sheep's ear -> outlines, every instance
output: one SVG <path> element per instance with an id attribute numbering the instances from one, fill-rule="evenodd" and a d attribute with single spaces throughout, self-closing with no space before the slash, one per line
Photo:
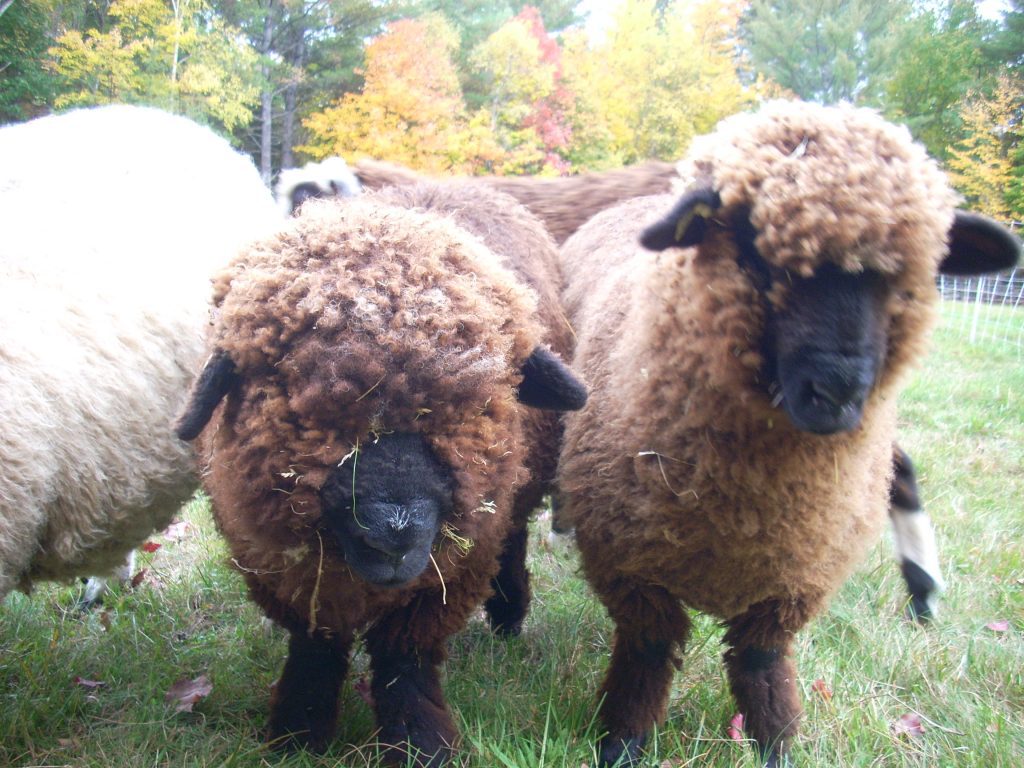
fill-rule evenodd
<path id="1" fill-rule="evenodd" d="M 233 388 L 240 378 L 236 371 L 235 365 L 227 353 L 220 349 L 215 349 L 194 384 L 191 391 L 189 401 L 174 427 L 175 432 L 180 439 L 190 441 L 197 437 L 209 421 L 220 400 Z"/>
<path id="2" fill-rule="evenodd" d="M 666 217 L 645 229 L 641 234 L 640 243 L 649 250 L 660 251 L 672 247 L 685 247 L 695 245 L 703 241 L 707 228 L 707 221 L 721 205 L 720 197 L 713 189 L 706 187 L 699 187 L 688 190 Z"/>
<path id="3" fill-rule="evenodd" d="M 291 214 L 295 214 L 298 209 L 308 200 L 323 197 L 325 192 L 314 182 L 303 182 L 295 186 L 289 194 L 290 200 L 290 210 Z"/>
<path id="4" fill-rule="evenodd" d="M 986 216 L 957 210 L 949 238 L 949 253 L 940 266 L 940 272 L 953 275 L 970 275 L 1004 270 L 1015 266 L 1020 258 L 1021 250 L 1021 241 L 1004 226 Z"/>
<path id="5" fill-rule="evenodd" d="M 537 347 L 522 366 L 523 379 L 518 389 L 518 400 L 525 405 L 540 409 L 562 411 L 579 410 L 585 405 L 588 393 L 584 385 L 556 354 L 545 348 Z"/>

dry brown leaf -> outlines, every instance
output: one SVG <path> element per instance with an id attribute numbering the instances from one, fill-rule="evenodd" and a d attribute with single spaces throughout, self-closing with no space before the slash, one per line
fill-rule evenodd
<path id="1" fill-rule="evenodd" d="M 212 683 L 206 675 L 202 675 L 193 679 L 183 678 L 175 682 L 168 691 L 165 697 L 166 703 L 175 703 L 175 712 L 191 712 L 194 705 L 207 696 L 212 692 Z"/>
<path id="2" fill-rule="evenodd" d="M 925 729 L 920 715 L 916 713 L 906 713 L 891 725 L 892 732 L 898 737 L 918 738 L 924 735 Z"/>

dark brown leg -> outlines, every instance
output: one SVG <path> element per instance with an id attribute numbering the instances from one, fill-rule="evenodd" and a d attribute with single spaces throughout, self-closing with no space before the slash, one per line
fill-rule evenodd
<path id="1" fill-rule="evenodd" d="M 303 633 L 293 631 L 290 636 L 288 656 L 272 697 L 268 734 L 271 746 L 277 749 L 306 748 L 318 752 L 324 751 L 333 737 L 338 713 L 338 697 L 341 684 L 347 672 L 350 641 L 324 638 L 317 635 L 310 637 Z"/>
<path id="2" fill-rule="evenodd" d="M 757 744 L 766 765 L 775 767 L 785 755 L 798 729 L 802 711 L 797 685 L 796 668 L 789 656 L 793 634 L 805 621 L 804 612 L 788 606 L 790 610 L 783 612 L 776 601 L 767 601 L 754 606 L 745 613 L 729 621 L 725 641 L 729 646 L 724 657 L 732 692 L 744 717 L 744 729 Z M 781 615 L 786 616 L 788 628 L 783 626 Z"/>
<path id="3" fill-rule="evenodd" d="M 513 529 L 507 537 L 499 560 L 500 568 L 499 573 L 492 579 L 493 595 L 485 602 L 485 609 L 492 629 L 496 634 L 507 637 L 516 636 L 521 632 L 522 624 L 528 609 L 530 598 L 529 576 L 526 566 L 528 535 L 527 525 L 525 520 L 522 525 Z"/>
<path id="4" fill-rule="evenodd" d="M 429 628 L 432 611 L 444 611 L 444 606 L 438 600 L 425 596 L 405 608 L 386 617 L 367 633 L 367 649 L 373 674 L 372 688 L 380 740 L 386 761 L 391 764 L 406 766 L 411 758 L 418 768 L 436 768 L 445 764 L 452 756 L 459 735 L 445 702 L 438 675 L 438 667 L 445 657 L 443 642 L 428 641 L 417 631 Z"/>
<path id="5" fill-rule="evenodd" d="M 632 765 L 637 761 L 651 729 L 664 719 L 670 686 L 676 667 L 676 649 L 683 650 L 689 631 L 690 621 L 676 600 L 663 590 L 651 587 L 624 586 L 612 591 L 603 591 L 602 596 L 616 624 L 615 637 L 611 660 L 600 694 L 601 702 L 599 715 L 606 731 L 599 744 L 599 766 Z"/>

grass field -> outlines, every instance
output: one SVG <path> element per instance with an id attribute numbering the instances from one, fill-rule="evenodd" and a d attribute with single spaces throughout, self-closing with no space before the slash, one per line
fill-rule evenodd
<path id="1" fill-rule="evenodd" d="M 903 399 L 901 442 L 916 461 L 927 507 L 936 523 L 948 586 L 937 621 L 925 630 L 903 620 L 903 585 L 883 541 L 826 612 L 799 637 L 797 661 L 807 714 L 794 756 L 796 765 L 848 767 L 889 766 L 1008 768 L 1024 765 L 1024 372 L 1016 347 L 988 342 L 968 345 L 956 328 L 955 306 L 928 362 L 914 377 Z M 338 739 L 329 755 L 280 758 L 260 746 L 270 687 L 284 659 L 284 633 L 264 630 L 212 527 L 204 501 L 189 505 L 175 536 L 153 536 L 160 549 L 142 555 L 140 585 L 114 593 L 103 609 L 84 614 L 76 610 L 77 588 L 45 585 L 29 597 L 11 595 L 0 609 L 0 766 L 376 766 L 372 715 L 352 684 L 366 674 L 366 658 L 359 654 L 344 693 Z M 534 527 L 531 556 L 536 595 L 523 636 L 510 641 L 494 640 L 479 617 L 453 641 L 445 672 L 447 697 L 463 733 L 462 765 L 474 768 L 593 765 L 594 698 L 607 658 L 611 624 L 578 576 L 575 555 L 568 543 L 547 547 L 544 517 Z M 657 733 L 651 766 L 757 766 L 752 748 L 731 739 L 726 730 L 734 711 L 720 662 L 720 628 L 701 616 L 675 682 L 668 721 Z M 213 690 L 189 712 L 177 712 L 164 696 L 177 679 L 207 675 Z M 921 727 L 898 728 L 913 715 Z M 1024 324 L 1024 313 L 1016 313 L 1007 322 Z"/>

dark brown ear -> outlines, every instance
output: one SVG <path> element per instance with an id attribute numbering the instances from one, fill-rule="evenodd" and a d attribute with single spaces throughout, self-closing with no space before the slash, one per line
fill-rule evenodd
<path id="1" fill-rule="evenodd" d="M 180 439 L 187 441 L 193 440 L 202 432 L 220 401 L 235 385 L 240 380 L 233 361 L 222 349 L 215 349 L 192 387 L 189 400 L 183 412 L 174 427 L 175 432 Z"/>
<path id="2" fill-rule="evenodd" d="M 983 215 L 957 210 L 949 238 L 949 253 L 940 266 L 940 272 L 952 275 L 972 275 L 1009 269 L 1017 265 L 1021 252 L 1021 240 L 1001 224 Z"/>
<path id="3" fill-rule="evenodd" d="M 587 399 L 587 391 L 584 385 L 556 354 L 542 347 L 537 347 L 522 366 L 523 379 L 518 389 L 518 400 L 525 405 L 540 409 L 560 411 L 580 410 L 585 404 Z"/>
<path id="4" fill-rule="evenodd" d="M 722 204 L 717 192 L 708 187 L 697 187 L 687 191 L 666 217 L 645 229 L 640 238 L 641 245 L 649 250 L 660 251 L 672 247 L 683 247 L 695 245 L 703 241 L 707 228 L 707 221 Z"/>

